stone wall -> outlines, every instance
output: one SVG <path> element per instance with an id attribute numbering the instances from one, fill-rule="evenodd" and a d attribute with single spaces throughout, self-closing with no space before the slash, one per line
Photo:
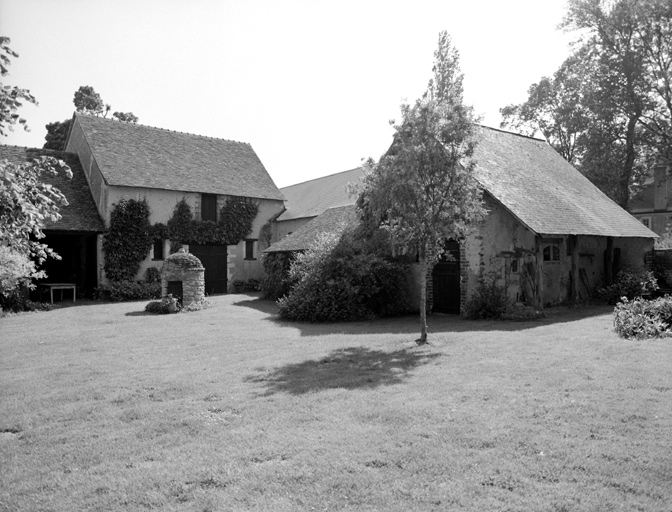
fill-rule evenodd
<path id="1" fill-rule="evenodd" d="M 204 268 L 199 259 L 182 249 L 177 253 L 171 255 L 165 260 L 161 270 L 162 298 L 165 299 L 168 294 L 169 282 L 178 281 L 182 282 L 182 305 L 185 306 L 195 303 L 199 303 L 203 301 L 205 296 Z"/>

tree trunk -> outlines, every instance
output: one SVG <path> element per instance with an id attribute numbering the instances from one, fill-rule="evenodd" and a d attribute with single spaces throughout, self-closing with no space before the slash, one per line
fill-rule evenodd
<path id="1" fill-rule="evenodd" d="M 428 268 L 426 250 L 423 243 L 419 252 L 420 276 L 421 276 L 420 295 L 420 315 L 421 325 L 420 338 L 416 341 L 418 345 L 427 344 L 426 302 L 427 304 L 427 266 Z"/>
<path id="2" fill-rule="evenodd" d="M 636 158 L 636 152 L 635 141 L 637 121 L 641 115 L 634 114 L 629 117 L 626 132 L 626 158 L 622 168 L 619 183 L 619 204 L 622 208 L 627 209 L 630 193 L 629 189 L 632 177 L 632 174 Z"/>

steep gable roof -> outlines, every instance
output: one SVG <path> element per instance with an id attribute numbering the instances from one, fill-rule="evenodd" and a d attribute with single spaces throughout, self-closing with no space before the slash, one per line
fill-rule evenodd
<path id="1" fill-rule="evenodd" d="M 109 185 L 209 193 L 265 199 L 283 200 L 282 195 L 251 146 L 246 143 L 213 138 L 118 121 L 75 113 L 74 120 L 80 126 L 103 176 Z"/>
<path id="2" fill-rule="evenodd" d="M 343 226 L 355 226 L 359 220 L 356 207 L 355 205 L 347 205 L 328 209 L 298 229 L 290 235 L 275 243 L 263 252 L 276 252 L 299 251 L 308 249 L 320 234 L 333 231 Z"/>
<path id="3" fill-rule="evenodd" d="M 360 167 L 350 170 L 282 188 L 281 191 L 286 199 L 286 210 L 278 219 L 279 221 L 310 217 L 315 217 L 330 208 L 347 205 L 354 204 L 356 198 L 349 195 L 347 188 L 348 183 L 357 183 L 363 175 L 363 171 Z"/>
<path id="4" fill-rule="evenodd" d="M 562 157 L 545 141 L 485 127 L 477 126 L 478 144 L 474 154 L 477 178 L 486 191 L 490 194 L 530 229 L 539 234 L 560 235 L 564 234 L 656 238 L 655 234 L 610 199 Z"/>
<path id="5" fill-rule="evenodd" d="M 22 163 L 43 156 L 50 156 L 64 161 L 71 168 L 73 175 L 72 179 L 68 179 L 64 176 L 41 175 L 41 181 L 57 188 L 64 194 L 69 204 L 65 206 L 59 206 L 59 212 L 63 218 L 55 222 L 47 221 L 43 229 L 48 230 L 63 231 L 104 232 L 105 228 L 96 207 L 78 157 L 76 154 L 59 151 L 11 146 L 0 146 L 0 160 L 7 160 L 13 163 Z"/>

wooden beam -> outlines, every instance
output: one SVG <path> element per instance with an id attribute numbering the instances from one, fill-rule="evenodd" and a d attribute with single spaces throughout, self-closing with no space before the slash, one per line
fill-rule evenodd
<path id="1" fill-rule="evenodd" d="M 578 241 L 578 235 L 568 235 L 568 243 L 571 253 L 571 274 L 569 296 L 570 301 L 576 304 L 580 300 L 579 285 L 579 264 Z"/>
<path id="2" fill-rule="evenodd" d="M 536 262 L 536 274 L 535 279 L 536 283 L 536 291 L 535 304 L 538 310 L 543 310 L 543 296 L 544 292 L 543 273 L 543 253 L 542 240 L 541 236 L 535 236 Z"/>
<path id="3" fill-rule="evenodd" d="M 614 252 L 613 247 L 614 241 L 613 237 L 607 237 L 607 246 L 605 252 L 604 262 L 604 266 L 605 286 L 613 285 L 613 254 Z"/>

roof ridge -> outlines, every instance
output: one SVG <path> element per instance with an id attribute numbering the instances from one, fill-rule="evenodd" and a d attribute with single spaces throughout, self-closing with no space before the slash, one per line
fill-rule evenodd
<path id="1" fill-rule="evenodd" d="M 519 133 L 492 127 L 477 123 L 474 123 L 475 125 L 480 127 L 486 129 L 516 136 L 537 141 L 548 143 L 547 140 L 531 136 L 526 135 Z"/>
<path id="2" fill-rule="evenodd" d="M 229 142 L 247 145 L 251 147 L 251 143 L 243 141 L 239 141 L 231 139 L 227 139 L 219 137 L 215 137 L 187 132 L 158 127 L 139 123 L 131 123 L 93 115 L 81 112 L 73 113 L 77 116 L 87 117 L 104 121 L 114 122 L 156 130 L 167 132 L 180 134 L 195 137 Z"/>
<path id="3" fill-rule="evenodd" d="M 341 171 L 327 175 L 315 178 L 283 187 L 279 189 L 282 190 L 292 187 L 305 184 L 314 181 L 319 180 L 330 177 L 345 173 L 350 172 L 361 169 L 363 167 L 359 166 L 345 171 Z"/>

